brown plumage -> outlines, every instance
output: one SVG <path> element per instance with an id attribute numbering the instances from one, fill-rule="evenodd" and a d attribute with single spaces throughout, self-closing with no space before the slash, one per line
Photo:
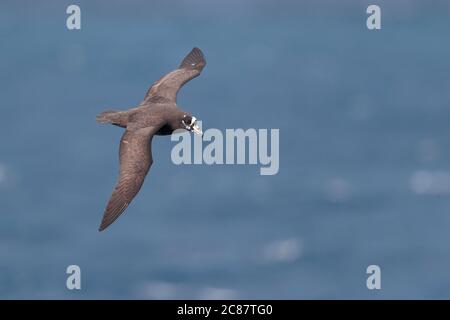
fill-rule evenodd
<path id="1" fill-rule="evenodd" d="M 200 49 L 194 48 L 183 60 L 179 68 L 169 73 L 154 83 L 147 92 L 142 102 L 138 107 L 123 111 L 110 110 L 103 112 L 97 116 L 97 121 L 101 123 L 110 123 L 126 129 L 121 139 L 119 149 L 119 157 L 120 167 L 118 181 L 107 204 L 99 230 L 102 231 L 115 221 L 127 207 L 139 191 L 153 162 L 151 151 L 151 141 L 154 135 L 169 135 L 177 129 L 184 129 L 202 134 L 196 123 L 196 118 L 190 114 L 178 108 L 176 101 L 177 92 L 185 83 L 199 75 L 206 64 L 206 62 Z"/>

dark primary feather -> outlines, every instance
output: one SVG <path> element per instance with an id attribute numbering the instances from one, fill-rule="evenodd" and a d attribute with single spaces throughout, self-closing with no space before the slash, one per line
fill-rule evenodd
<path id="1" fill-rule="evenodd" d="M 204 56 L 202 52 L 199 48 L 195 47 L 191 50 L 191 51 L 183 60 L 179 67 L 179 69 L 200 69 L 201 72 L 206 63 Z"/>
<path id="2" fill-rule="evenodd" d="M 153 161 L 151 153 L 151 140 L 153 136 L 159 129 L 159 127 L 154 126 L 133 130 L 127 129 L 121 139 L 119 150 L 120 168 L 118 181 L 115 187 L 105 210 L 99 231 L 103 230 L 116 220 L 126 208 L 139 191 L 144 181 L 146 175 Z"/>
<path id="3" fill-rule="evenodd" d="M 177 94 L 180 88 L 187 82 L 199 75 L 206 64 L 202 51 L 195 47 L 183 60 L 178 69 L 175 70 L 169 73 L 154 83 L 147 92 L 144 99 L 143 104 L 149 103 L 153 100 L 163 98 L 175 103 Z"/>

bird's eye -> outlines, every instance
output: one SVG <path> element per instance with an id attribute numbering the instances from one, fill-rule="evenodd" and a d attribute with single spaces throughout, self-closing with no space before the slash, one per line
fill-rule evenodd
<path id="1" fill-rule="evenodd" d="M 192 121 L 192 117 L 188 116 L 184 116 L 183 120 L 182 118 L 182 123 L 185 128 L 185 129 L 190 130 L 191 125 Z"/>

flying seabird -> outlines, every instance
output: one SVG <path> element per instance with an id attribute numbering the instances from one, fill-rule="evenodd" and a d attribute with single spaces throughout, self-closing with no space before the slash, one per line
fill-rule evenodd
<path id="1" fill-rule="evenodd" d="M 202 133 L 197 123 L 197 118 L 177 107 L 176 101 L 177 93 L 183 85 L 200 74 L 206 63 L 202 51 L 195 47 L 183 60 L 179 68 L 167 74 L 152 85 L 148 90 L 142 102 L 137 107 L 124 111 L 109 110 L 101 113 L 96 118 L 99 123 L 109 123 L 124 128 L 125 131 L 120 141 L 119 152 L 120 167 L 118 180 L 107 205 L 98 231 L 104 230 L 119 217 L 139 191 L 153 162 L 151 151 L 151 142 L 154 135 L 169 135 L 177 129 L 184 129 L 201 135 Z"/>

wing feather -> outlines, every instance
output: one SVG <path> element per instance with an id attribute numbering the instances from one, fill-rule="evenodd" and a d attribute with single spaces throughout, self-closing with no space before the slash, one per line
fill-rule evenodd
<path id="1" fill-rule="evenodd" d="M 110 199 L 106 207 L 99 230 L 102 231 L 115 221 L 121 215 L 139 191 L 150 168 L 153 162 L 151 151 L 151 141 L 153 136 L 159 128 L 155 126 L 132 131 L 127 128 L 121 139 L 119 150 L 120 169 L 118 181 L 113 191 Z"/>
<path id="2" fill-rule="evenodd" d="M 197 48 L 193 48 L 189 54 L 184 58 L 178 69 L 175 70 L 169 73 L 154 83 L 148 90 L 145 96 L 143 103 L 148 103 L 160 101 L 167 101 L 176 102 L 177 93 L 183 85 L 195 77 L 199 76 L 206 63 L 206 61 L 201 50 Z"/>

